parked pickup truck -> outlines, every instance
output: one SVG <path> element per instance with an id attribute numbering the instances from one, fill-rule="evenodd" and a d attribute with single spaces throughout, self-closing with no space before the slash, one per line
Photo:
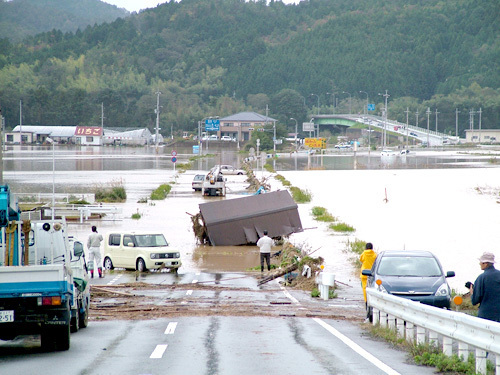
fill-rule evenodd
<path id="1" fill-rule="evenodd" d="M 20 221 L 20 212 L 17 205 L 11 206 L 9 186 L 0 186 L 0 222 L 2 243 L 0 249 L 0 340 L 11 340 L 19 335 L 34 334 L 41 334 L 41 345 L 44 350 L 67 350 L 70 346 L 70 332 L 87 326 L 90 298 L 88 279 L 83 250 L 81 242 L 70 239 L 66 232 L 65 223 L 50 221 Z"/>

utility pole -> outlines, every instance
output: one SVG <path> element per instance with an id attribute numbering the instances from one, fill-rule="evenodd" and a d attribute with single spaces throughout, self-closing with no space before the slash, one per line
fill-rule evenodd
<path id="1" fill-rule="evenodd" d="M 384 120 L 383 143 L 383 147 L 385 150 L 386 145 L 387 131 L 387 123 L 388 111 L 387 102 L 388 98 L 390 95 L 388 94 L 388 90 L 385 90 L 385 94 L 383 94 L 379 93 L 378 95 L 384 96 L 385 100 Z"/>
<path id="2" fill-rule="evenodd" d="M 431 112 L 429 107 L 428 107 L 426 112 L 427 116 L 427 147 L 430 147 L 430 142 L 429 144 L 430 138 L 430 133 L 429 122 L 430 114 Z"/>
<path id="3" fill-rule="evenodd" d="M 481 143 L 481 122 L 482 108 L 480 108 L 478 112 L 479 114 L 479 120 L 478 127 L 479 131 L 478 133 L 479 143 Z"/>
<path id="4" fill-rule="evenodd" d="M 457 138 L 459 137 L 458 134 L 458 115 L 460 112 L 458 109 L 457 107 L 455 113 L 456 111 L 456 134 L 455 134 Z"/>
<path id="5" fill-rule="evenodd" d="M 475 115 L 474 109 L 471 109 L 469 113 L 470 128 L 471 132 L 471 141 L 473 144 L 474 140 L 474 113 Z"/>
<path id="6" fill-rule="evenodd" d="M 22 145 L 22 100 L 20 100 L 20 123 L 19 121 L 20 127 L 20 145 Z"/>
<path id="7" fill-rule="evenodd" d="M 155 143 L 155 148 L 157 155 L 159 151 L 159 121 L 160 111 L 159 100 L 161 93 L 162 92 L 158 91 L 156 92 L 157 98 L 157 107 L 155 111 L 157 116 L 156 121 Z"/>
<path id="8" fill-rule="evenodd" d="M 359 93 L 365 93 L 366 95 L 366 106 L 363 112 L 366 116 L 368 113 L 368 108 L 369 100 L 368 93 L 364 91 L 359 91 Z"/>
<path id="9" fill-rule="evenodd" d="M 101 128 L 105 127 L 104 126 L 104 112 L 103 101 L 101 104 Z"/>
<path id="10" fill-rule="evenodd" d="M 436 107 L 435 114 L 435 118 L 436 134 L 438 131 L 438 113 L 441 113 L 439 112 L 438 111 Z"/>
<path id="11" fill-rule="evenodd" d="M 408 136 L 409 128 L 408 130 L 409 126 L 409 108 L 408 106 L 406 112 L 405 110 L 406 116 L 406 148 L 408 151 L 408 140 L 409 134 Z"/>

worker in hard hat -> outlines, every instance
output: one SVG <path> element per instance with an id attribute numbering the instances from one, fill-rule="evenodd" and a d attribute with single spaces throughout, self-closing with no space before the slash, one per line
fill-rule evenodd
<path id="1" fill-rule="evenodd" d="M 368 276 L 362 274 L 362 271 L 366 269 L 369 270 L 371 269 L 375 261 L 377 254 L 373 250 L 373 243 L 367 242 L 365 248 L 359 259 L 362 264 L 361 267 L 360 274 L 365 303 L 366 308 L 367 306 L 367 300 L 366 289 Z"/>

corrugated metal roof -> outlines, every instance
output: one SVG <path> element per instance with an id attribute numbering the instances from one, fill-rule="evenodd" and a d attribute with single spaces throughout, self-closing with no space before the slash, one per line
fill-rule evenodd
<path id="1" fill-rule="evenodd" d="M 75 136 L 76 126 L 53 126 L 21 125 L 23 126 L 17 125 L 12 132 L 19 132 L 37 134 L 41 134 L 50 136 L 55 137 L 70 137 Z"/>
<path id="2" fill-rule="evenodd" d="M 298 212 L 297 205 L 287 190 L 279 191 L 245 197 L 200 204 L 200 211 L 207 230 L 208 236 L 212 245 L 241 245 L 256 242 L 262 235 L 264 230 L 268 231 L 269 236 L 274 238 L 288 235 L 303 230 Z"/>
<path id="3" fill-rule="evenodd" d="M 235 121 L 242 122 L 240 121 L 257 122 L 266 122 L 266 118 L 268 123 L 269 122 L 273 122 L 278 121 L 270 117 L 267 117 L 254 112 L 239 112 L 241 113 L 234 114 L 220 119 L 220 121 Z"/>

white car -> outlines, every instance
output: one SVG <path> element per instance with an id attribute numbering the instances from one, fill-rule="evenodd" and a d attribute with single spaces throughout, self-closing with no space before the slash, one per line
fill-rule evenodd
<path id="1" fill-rule="evenodd" d="M 381 156 L 384 157 L 391 157 L 399 155 L 397 154 L 399 153 L 393 150 L 387 149 L 385 149 L 381 151 Z"/>
<path id="2" fill-rule="evenodd" d="M 156 232 L 132 232 L 113 232 L 105 234 L 104 245 L 104 265 L 105 269 L 110 270 L 114 268 L 123 268 L 143 272 L 149 269 L 158 269 L 165 268 L 172 269 L 175 273 L 181 265 L 180 252 L 177 250 L 169 248 L 166 240 L 163 234 Z"/>
<path id="3" fill-rule="evenodd" d="M 208 140 L 213 141 L 215 140 L 219 140 L 218 136 L 214 134 L 215 135 L 210 135 L 208 139 Z"/>
<path id="4" fill-rule="evenodd" d="M 205 178 L 205 174 L 198 174 L 194 176 L 192 183 L 192 187 L 194 190 L 195 191 L 201 191 L 202 189 L 203 182 Z"/>
<path id="5" fill-rule="evenodd" d="M 229 136 L 222 136 L 221 139 L 221 141 L 232 141 L 233 139 Z"/>
<path id="6" fill-rule="evenodd" d="M 245 171 L 241 169 L 238 169 L 234 167 L 231 165 L 221 165 L 220 168 L 220 172 L 224 175 L 241 175 L 245 174 Z"/>

